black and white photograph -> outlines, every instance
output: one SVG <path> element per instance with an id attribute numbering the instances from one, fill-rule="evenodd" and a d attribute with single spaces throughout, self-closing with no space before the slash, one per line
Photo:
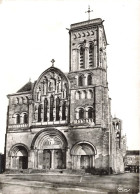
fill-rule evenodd
<path id="1" fill-rule="evenodd" d="M 0 194 L 96 194 L 123 193 L 136 194 L 140 193 L 139 177 L 140 167 L 140 72 L 140 0 L 24 0 L 0 0 L 0 108 Z"/>

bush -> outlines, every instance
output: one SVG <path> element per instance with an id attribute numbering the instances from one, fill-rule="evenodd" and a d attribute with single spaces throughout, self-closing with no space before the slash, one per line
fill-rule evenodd
<path id="1" fill-rule="evenodd" d="M 105 175 L 109 174 L 107 169 L 103 169 L 91 167 L 91 168 L 86 169 L 85 171 L 86 173 L 90 173 L 94 175 Z"/>

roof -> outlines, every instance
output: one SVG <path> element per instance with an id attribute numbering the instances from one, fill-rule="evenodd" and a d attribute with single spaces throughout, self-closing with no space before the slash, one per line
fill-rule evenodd
<path id="1" fill-rule="evenodd" d="M 101 22 L 103 22 L 101 18 L 97 18 L 95 19 L 89 20 L 77 23 L 71 24 L 71 30 L 74 29 L 81 27 L 86 27 L 92 25 L 98 25 L 103 23 Z"/>
<path id="2" fill-rule="evenodd" d="M 17 93 L 22 92 L 31 91 L 32 89 L 33 84 L 30 80 L 29 82 L 25 84 L 22 88 L 17 91 Z"/>
<path id="3" fill-rule="evenodd" d="M 126 155 L 139 155 L 140 153 L 140 151 L 138 150 L 127 150 L 126 153 Z"/>

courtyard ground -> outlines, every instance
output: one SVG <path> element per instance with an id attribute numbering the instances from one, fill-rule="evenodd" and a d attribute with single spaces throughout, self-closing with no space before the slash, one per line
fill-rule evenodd
<path id="1" fill-rule="evenodd" d="M 82 194 L 95 193 L 95 194 L 102 193 L 111 193 L 128 193 L 135 194 L 139 193 L 139 174 L 137 173 L 129 173 L 114 175 L 108 175 L 104 176 L 96 175 L 91 175 L 87 174 L 83 175 L 78 175 L 70 174 L 72 175 L 64 174 L 41 174 L 36 174 L 1 174 L 0 177 L 0 194 L 55 194 L 79 194 L 84 193 Z"/>

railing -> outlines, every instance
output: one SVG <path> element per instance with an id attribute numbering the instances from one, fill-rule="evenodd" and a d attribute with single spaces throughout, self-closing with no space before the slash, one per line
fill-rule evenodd
<path id="1" fill-rule="evenodd" d="M 80 124 L 85 123 L 93 123 L 93 119 L 91 118 L 87 118 L 85 119 L 78 119 L 74 120 L 74 124 L 79 124 L 82 123 Z"/>
<path id="2" fill-rule="evenodd" d="M 47 125 L 60 124 L 66 124 L 67 122 L 67 120 L 60 120 L 58 121 L 52 121 L 42 122 L 44 121 L 38 122 L 33 122 L 32 125 L 37 125 L 35 126 L 40 125 Z"/>
<path id="3" fill-rule="evenodd" d="M 28 126 L 28 124 L 12 124 L 8 126 L 9 129 L 18 128 L 27 128 Z"/>

